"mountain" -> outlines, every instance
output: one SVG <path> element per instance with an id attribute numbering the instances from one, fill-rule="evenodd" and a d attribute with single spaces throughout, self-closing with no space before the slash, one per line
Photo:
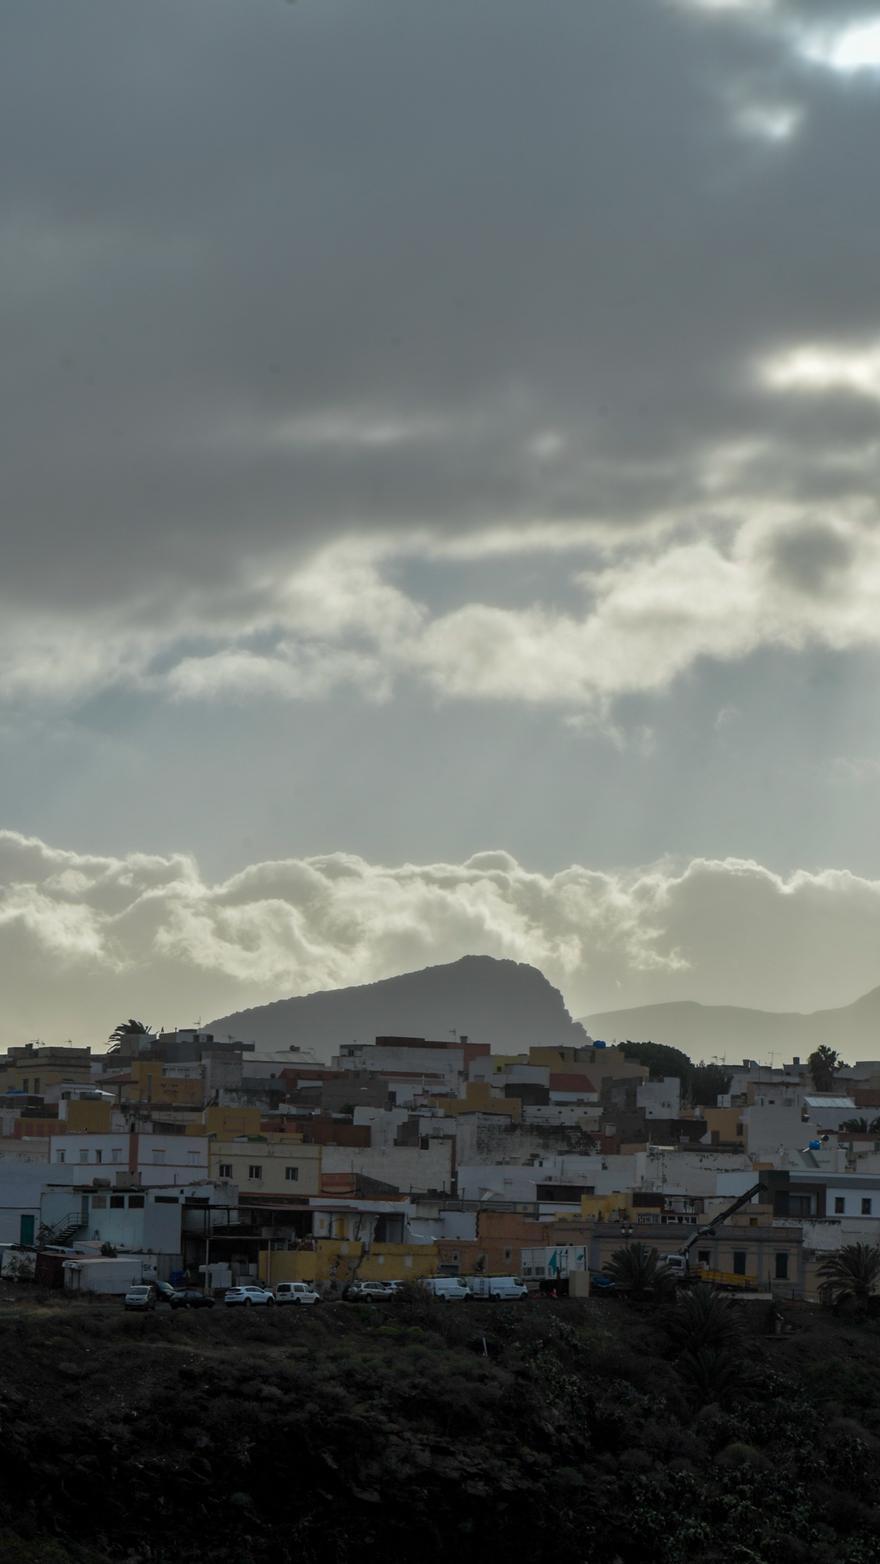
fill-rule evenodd
<path id="1" fill-rule="evenodd" d="M 725 1055 L 729 1063 L 750 1057 L 766 1063 L 773 1054 L 777 1065 L 795 1055 L 804 1058 L 823 1042 L 835 1048 L 850 1063 L 880 1056 L 880 988 L 874 989 L 848 1006 L 809 1013 L 773 1012 L 730 1006 L 703 1005 L 695 1002 L 673 1002 L 605 1012 L 582 1018 L 582 1024 L 593 1038 L 649 1040 L 678 1047 L 696 1060 Z"/>
<path id="2" fill-rule="evenodd" d="M 509 960 L 472 956 L 370 984 L 294 997 L 226 1015 L 208 1024 L 215 1034 L 229 1034 L 268 1049 L 298 1046 L 328 1057 L 343 1043 L 372 1041 L 376 1035 L 404 1035 L 450 1040 L 453 1029 L 473 1041 L 492 1044 L 497 1051 L 519 1051 L 533 1044 L 582 1044 L 587 1040 L 581 1026 L 570 1015 L 558 990 L 536 968 Z"/>

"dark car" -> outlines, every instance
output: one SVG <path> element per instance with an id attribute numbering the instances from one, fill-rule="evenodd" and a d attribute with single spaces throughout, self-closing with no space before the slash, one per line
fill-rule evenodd
<path id="1" fill-rule="evenodd" d="M 210 1295 L 195 1289 L 187 1288 L 175 1289 L 169 1300 L 173 1309 L 188 1308 L 213 1308 L 216 1300 Z"/>

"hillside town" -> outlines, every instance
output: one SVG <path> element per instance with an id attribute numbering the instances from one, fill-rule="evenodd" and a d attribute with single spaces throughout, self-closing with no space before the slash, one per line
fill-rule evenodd
<path id="1" fill-rule="evenodd" d="M 294 1047 L 274 1051 L 195 1028 L 156 1033 L 134 1020 L 119 1025 L 105 1048 L 22 1044 L 0 1056 L 0 1272 L 4 1280 L 120 1297 L 133 1287 L 188 1286 L 221 1299 L 230 1288 L 304 1283 L 321 1298 L 337 1298 L 363 1286 L 459 1278 L 479 1294 L 493 1278 L 518 1278 L 528 1293 L 582 1297 L 610 1285 L 608 1263 L 621 1249 L 641 1242 L 675 1271 L 742 1295 L 817 1302 L 822 1286 L 821 1265 L 844 1246 L 876 1243 L 880 1218 L 880 1060 L 843 1065 L 829 1049 L 774 1069 L 745 1058 L 738 1067 L 702 1069 L 722 1090 L 696 1092 L 686 1078 L 649 1067 L 650 1048 L 588 1040 L 582 1047 L 537 1043 L 513 1055 L 453 1033 L 446 1039 L 394 1036 L 343 1045 L 327 1064 Z"/>

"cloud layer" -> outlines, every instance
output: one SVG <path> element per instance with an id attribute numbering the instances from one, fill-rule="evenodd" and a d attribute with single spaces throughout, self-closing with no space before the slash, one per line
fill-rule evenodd
<path id="1" fill-rule="evenodd" d="M 837 872 L 799 873 L 785 880 L 752 862 L 695 860 L 680 867 L 663 864 L 625 874 L 600 873 L 578 865 L 553 875 L 534 874 L 503 851 L 485 851 L 460 864 L 380 866 L 346 854 L 255 864 L 221 883 L 207 884 L 191 858 L 136 855 L 120 858 L 79 855 L 7 831 L 0 834 L 0 971 L 4 995 L 2 1043 L 35 1036 L 100 1042 L 124 1013 L 169 1026 L 295 993 L 365 982 L 473 953 L 531 962 L 561 987 L 574 1014 L 674 996 L 796 1009 L 845 1002 L 876 983 L 880 970 L 880 883 Z"/>
<path id="2" fill-rule="evenodd" d="M 876 288 L 877 218 L 861 172 L 874 140 L 878 75 L 870 6 L 794 0 L 487 1 L 414 8 L 407 0 L 314 4 L 85 0 L 45 25 L 37 7 L 18 7 L 10 24 L 1 105 L 5 439 L 0 699 L 70 701 L 112 688 L 185 701 L 321 700 L 343 689 L 383 701 L 411 674 L 444 700 L 491 700 L 600 710 L 628 691 L 661 692 L 702 659 L 739 660 L 761 647 L 876 648 L 879 334 Z M 448 565 L 499 564 L 447 591 Z"/>

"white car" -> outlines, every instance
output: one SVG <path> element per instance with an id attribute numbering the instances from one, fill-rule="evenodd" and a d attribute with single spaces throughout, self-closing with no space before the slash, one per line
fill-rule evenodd
<path id="1" fill-rule="evenodd" d="M 268 1306 L 274 1306 L 275 1298 L 271 1290 L 259 1285 L 246 1284 L 232 1287 L 227 1290 L 224 1297 L 224 1303 L 228 1306 L 242 1306 L 246 1307 L 259 1305 Z"/>
<path id="2" fill-rule="evenodd" d="M 137 1285 L 130 1288 L 124 1295 L 124 1310 L 151 1311 L 155 1306 L 155 1295 L 152 1285 Z"/>
<path id="3" fill-rule="evenodd" d="M 313 1288 L 302 1282 L 284 1282 L 276 1285 L 274 1292 L 275 1302 L 279 1305 L 285 1304 L 306 1305 L 316 1304 L 320 1302 L 320 1296 Z"/>

